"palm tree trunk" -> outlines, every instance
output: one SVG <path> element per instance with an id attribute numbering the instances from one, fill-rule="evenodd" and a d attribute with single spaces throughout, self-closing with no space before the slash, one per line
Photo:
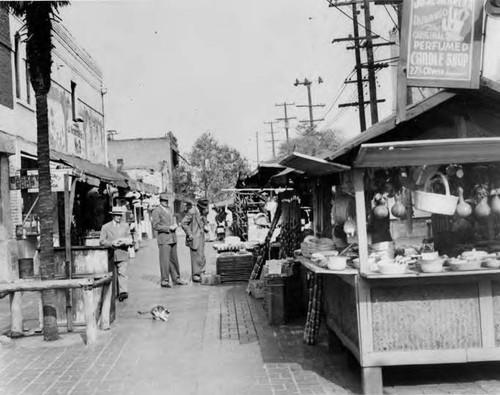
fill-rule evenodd
<path id="1" fill-rule="evenodd" d="M 39 180 L 39 202 L 40 232 L 40 259 L 42 280 L 54 279 L 55 270 L 53 240 L 53 197 L 51 189 L 50 160 L 49 131 L 47 93 L 36 94 L 37 137 L 38 174 Z M 59 339 L 57 323 L 56 304 L 56 294 L 55 290 L 47 290 L 42 292 L 43 313 L 44 321 L 43 328 L 44 340 L 50 341 Z"/>

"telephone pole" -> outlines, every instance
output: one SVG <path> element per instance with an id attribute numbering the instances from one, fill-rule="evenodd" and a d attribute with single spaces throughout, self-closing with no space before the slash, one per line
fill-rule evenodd
<path id="1" fill-rule="evenodd" d="M 371 118 L 372 124 L 378 123 L 378 115 L 377 98 L 376 85 L 375 72 L 373 50 L 373 43 L 371 27 L 371 22 L 370 5 L 369 0 L 364 0 L 364 17 L 365 25 L 366 47 L 367 60 L 368 74 L 368 78 L 370 101 L 370 108 Z"/>
<path id="2" fill-rule="evenodd" d="M 272 149 L 273 159 L 277 158 L 276 157 L 275 148 L 275 143 L 277 142 L 274 137 L 275 133 L 273 128 L 273 124 L 277 123 L 273 121 L 269 121 L 271 122 L 264 122 L 264 124 L 266 124 L 270 125 L 271 132 L 269 132 L 271 135 L 271 140 L 266 140 L 266 142 L 271 142 L 272 144 Z"/>
<path id="3" fill-rule="evenodd" d="M 288 117 L 287 112 L 287 106 L 295 105 L 295 103 L 288 103 L 284 102 L 280 104 L 275 104 L 275 106 L 284 108 L 284 118 L 278 118 L 275 120 L 280 121 L 284 121 L 284 123 L 286 134 L 286 140 L 288 143 L 289 139 L 289 122 L 287 122 L 291 119 L 296 119 L 296 117 Z"/>
<path id="4" fill-rule="evenodd" d="M 300 120 L 299 122 L 303 123 L 305 122 L 309 122 L 311 132 L 314 128 L 314 122 L 319 122 L 325 119 L 313 119 L 313 107 L 324 107 L 324 104 L 312 104 L 311 84 L 314 83 L 306 78 L 301 82 L 297 78 L 294 83 L 294 86 L 302 85 L 306 86 L 308 95 L 308 105 L 297 105 L 297 107 L 309 107 L 309 120 Z M 323 83 L 322 77 L 318 77 L 317 83 L 319 84 Z"/>
<path id="5" fill-rule="evenodd" d="M 375 70 L 389 66 L 389 63 L 377 62 L 374 61 L 374 53 L 373 48 L 381 46 L 394 45 L 395 42 L 388 41 L 381 43 L 374 43 L 373 40 L 381 37 L 372 33 L 371 26 L 370 2 L 383 5 L 402 2 L 399 0 L 362 0 L 338 1 L 328 0 L 329 6 L 337 8 L 340 12 L 349 17 L 340 7 L 347 6 L 352 6 L 352 15 L 354 36 L 350 35 L 347 37 L 334 39 L 332 43 L 348 41 L 354 42 L 354 45 L 348 46 L 346 49 L 355 51 L 356 69 L 356 80 L 345 81 L 345 83 L 357 83 L 358 98 L 358 102 L 339 104 L 339 108 L 355 106 L 359 108 L 360 131 L 366 130 L 366 124 L 365 105 L 369 104 L 372 124 L 378 123 L 378 111 L 377 104 L 385 101 L 385 99 L 377 99 Z M 365 36 L 359 36 L 359 28 L 358 15 L 357 4 L 361 4 L 364 9 L 364 20 Z M 364 83 L 368 81 L 369 95 L 370 101 L 364 101 Z M 360 49 L 366 49 L 366 63 L 361 63 L 361 54 Z M 367 76 L 363 77 L 362 69 L 367 68 Z"/>

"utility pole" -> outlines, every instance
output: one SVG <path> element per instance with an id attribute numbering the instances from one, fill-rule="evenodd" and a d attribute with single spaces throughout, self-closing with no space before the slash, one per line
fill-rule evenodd
<path id="1" fill-rule="evenodd" d="M 287 106 L 294 105 L 296 104 L 294 103 L 288 103 L 284 102 L 280 104 L 275 104 L 275 106 L 280 106 L 284 107 L 284 118 L 278 118 L 275 120 L 280 121 L 284 121 L 285 128 L 286 134 L 286 140 L 288 143 L 289 139 L 289 122 L 287 122 L 291 119 L 296 119 L 296 117 L 288 117 L 287 112 Z"/>
<path id="2" fill-rule="evenodd" d="M 297 105 L 297 107 L 309 107 L 309 120 L 300 120 L 299 122 L 303 123 L 305 122 L 309 122 L 310 130 L 311 132 L 314 128 L 314 122 L 323 121 L 325 119 L 313 119 L 313 107 L 324 107 L 324 104 L 312 104 L 311 84 L 314 83 L 306 78 L 301 82 L 297 78 L 294 83 L 294 86 L 302 85 L 306 86 L 308 95 L 308 105 Z M 319 84 L 323 83 L 322 77 L 318 77 L 317 83 Z"/>
<path id="3" fill-rule="evenodd" d="M 352 6 L 352 14 L 354 37 L 351 34 L 347 37 L 334 39 L 332 43 L 348 41 L 354 42 L 354 45 L 348 46 L 346 49 L 355 51 L 356 69 L 356 80 L 346 80 L 345 83 L 356 83 L 358 92 L 358 101 L 356 102 L 339 104 L 338 108 L 345 107 L 355 106 L 359 108 L 360 131 L 366 130 L 366 124 L 365 105 L 370 104 L 372 125 L 378 122 L 378 113 L 377 104 L 385 101 L 385 99 L 377 99 L 375 70 L 381 68 L 388 67 L 389 63 L 375 63 L 373 47 L 392 45 L 396 42 L 373 43 L 374 39 L 381 38 L 377 35 L 374 35 L 371 29 L 370 1 L 382 5 L 395 3 L 399 3 L 401 0 L 362 0 L 338 1 L 328 0 L 330 7 L 339 8 L 343 6 Z M 365 13 L 364 18 L 365 36 L 359 36 L 359 28 L 357 4 L 363 4 Z M 369 87 L 370 101 L 364 101 L 364 82 L 368 82 Z M 367 61 L 364 65 L 361 61 L 361 56 L 360 49 L 366 49 Z M 362 69 L 368 69 L 367 78 L 363 76 Z M 345 11 L 339 11 L 346 15 Z"/>
<path id="4" fill-rule="evenodd" d="M 271 140 L 267 140 L 266 142 L 271 142 L 272 144 L 272 149 L 273 159 L 277 158 L 276 157 L 275 149 L 275 145 L 276 141 L 274 137 L 275 131 L 274 133 L 273 124 L 277 123 L 273 121 L 272 121 L 270 122 L 264 122 L 264 124 L 269 124 L 270 126 L 271 132 L 269 132 L 271 135 Z"/>
<path id="5" fill-rule="evenodd" d="M 255 132 L 256 136 L 256 146 L 257 152 L 256 150 L 257 156 L 257 164 L 258 166 L 260 162 L 259 157 L 259 150 L 258 131 Z"/>
<path id="6" fill-rule="evenodd" d="M 375 72 L 373 50 L 373 43 L 371 27 L 371 22 L 370 5 L 369 0 L 364 0 L 364 12 L 366 44 L 367 61 L 368 73 L 368 78 L 370 101 L 370 108 L 371 118 L 372 124 L 378 123 L 378 115 L 377 98 L 376 85 Z"/>

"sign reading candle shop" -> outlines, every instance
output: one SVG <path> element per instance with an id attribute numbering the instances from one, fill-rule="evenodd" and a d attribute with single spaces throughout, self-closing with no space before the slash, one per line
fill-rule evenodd
<path id="1" fill-rule="evenodd" d="M 404 21 L 407 25 L 408 35 L 402 41 L 401 51 L 405 51 L 407 55 L 406 73 L 408 86 L 438 87 L 445 88 L 462 88 L 477 89 L 479 85 L 483 19 L 482 12 L 483 0 L 404 0 Z"/>

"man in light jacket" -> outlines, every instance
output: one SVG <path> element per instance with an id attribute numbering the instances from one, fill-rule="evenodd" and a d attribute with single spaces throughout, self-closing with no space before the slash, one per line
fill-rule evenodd
<path id="1" fill-rule="evenodd" d="M 113 216 L 111 221 L 103 225 L 100 234 L 100 245 L 113 249 L 113 256 L 117 271 L 118 288 L 119 292 L 118 298 L 120 302 L 128 298 L 128 279 L 127 272 L 129 257 L 128 247 L 133 244 L 129 226 L 126 222 L 122 222 L 123 215 L 127 212 L 126 207 L 114 207 L 110 213 Z"/>
<path id="2" fill-rule="evenodd" d="M 209 205 L 207 199 L 202 198 L 198 200 L 196 207 L 192 207 L 187 213 L 181 222 L 181 226 L 186 234 L 186 244 L 190 249 L 192 273 L 192 282 L 201 282 L 201 275 L 204 274 L 206 262 L 204 250 L 205 244 L 205 233 L 208 232 L 208 226 L 206 217 Z"/>
<path id="3" fill-rule="evenodd" d="M 177 240 L 176 231 L 177 227 L 173 211 L 168 204 L 168 194 L 164 192 L 159 195 L 160 205 L 153 210 L 152 215 L 152 225 L 154 230 L 157 231 L 157 240 L 159 251 L 159 255 L 161 278 L 161 287 L 171 287 L 169 276 L 174 284 L 179 285 L 185 285 L 188 283 L 180 278 L 180 271 L 177 250 Z"/>

